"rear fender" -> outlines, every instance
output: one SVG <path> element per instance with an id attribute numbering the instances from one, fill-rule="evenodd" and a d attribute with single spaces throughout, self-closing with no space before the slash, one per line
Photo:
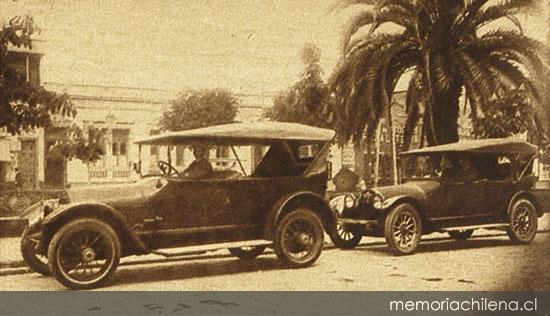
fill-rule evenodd
<path id="1" fill-rule="evenodd" d="M 133 231 L 129 225 L 125 216 L 111 206 L 101 203 L 95 203 L 85 202 L 72 204 L 62 209 L 55 211 L 44 219 L 42 223 L 42 237 L 39 246 L 40 251 L 46 253 L 48 248 L 49 242 L 57 230 L 63 225 L 72 219 L 86 217 L 93 217 L 101 219 L 113 227 L 117 233 L 123 246 L 124 251 L 133 254 L 141 254 L 148 253 L 151 251 Z"/>
<path id="2" fill-rule="evenodd" d="M 321 220 L 324 228 L 326 232 L 330 232 L 335 229 L 338 215 L 320 195 L 316 193 L 308 191 L 304 191 L 288 195 L 278 200 L 269 212 L 264 229 L 264 238 L 274 241 L 277 224 L 282 217 L 289 212 L 298 207 L 307 207 L 317 214 Z"/>

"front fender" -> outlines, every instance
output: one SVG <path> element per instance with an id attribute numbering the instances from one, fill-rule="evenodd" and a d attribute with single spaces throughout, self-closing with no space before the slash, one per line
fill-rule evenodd
<path id="1" fill-rule="evenodd" d="M 301 192 L 293 193 L 280 198 L 273 206 L 268 215 L 264 229 L 264 238 L 274 241 L 277 224 L 282 216 L 296 207 L 301 206 L 308 206 L 313 211 L 317 213 L 321 219 L 323 223 L 325 231 L 329 232 L 333 229 L 335 229 L 338 215 L 320 195 L 316 193 L 308 191 Z"/>
<path id="2" fill-rule="evenodd" d="M 82 202 L 78 203 L 72 203 L 65 206 L 54 211 L 45 218 L 42 223 L 42 236 L 39 247 L 46 250 L 49 242 L 59 227 L 68 221 L 75 218 L 90 217 L 97 217 L 109 223 L 117 232 L 122 243 L 132 248 L 134 253 L 148 253 L 151 251 L 133 231 L 124 215 L 109 205 L 97 202 Z"/>
<path id="3" fill-rule="evenodd" d="M 381 211 L 386 213 L 390 211 L 395 205 L 403 203 L 408 203 L 412 205 L 421 213 L 424 208 L 424 204 L 423 202 L 406 195 L 400 195 L 398 196 L 394 196 L 384 200 L 383 204 L 382 205 Z"/>

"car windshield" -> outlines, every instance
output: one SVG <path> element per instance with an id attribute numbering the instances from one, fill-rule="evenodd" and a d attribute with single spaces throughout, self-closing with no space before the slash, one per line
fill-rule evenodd
<path id="1" fill-rule="evenodd" d="M 225 145 L 196 143 L 189 145 L 165 146 L 151 145 L 148 151 L 145 145 L 141 157 L 141 174 L 146 176 L 168 174 L 172 177 L 195 179 L 261 177 L 295 176 L 303 173 L 311 164 L 319 153 L 323 144 L 318 142 L 288 141 L 261 145 Z M 167 171 L 166 172 L 162 172 L 161 168 Z"/>
<path id="2" fill-rule="evenodd" d="M 441 170 L 440 166 L 441 162 L 441 159 L 439 155 L 411 155 L 402 157 L 401 164 L 401 172 L 403 180 L 418 179 L 435 179 L 441 177 Z"/>

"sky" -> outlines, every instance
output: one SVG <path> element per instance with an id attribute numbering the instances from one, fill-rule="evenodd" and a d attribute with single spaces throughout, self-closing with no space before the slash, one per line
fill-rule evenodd
<path id="1" fill-rule="evenodd" d="M 42 81 L 70 84 L 84 84 L 140 87 L 173 90 L 222 87 L 238 93 L 270 95 L 292 85 L 301 69 L 300 51 L 306 43 L 313 43 L 322 50 L 321 64 L 328 76 L 338 61 L 340 34 L 347 17 L 343 12 L 331 10 L 334 4 L 332 0 L 228 0 L 224 1 L 114 0 L 0 0 L 1 18 L 16 14 L 31 14 L 41 29 L 39 48 L 44 54 L 41 71 Z M 530 17 L 525 24 L 526 33 L 544 41 L 547 30 L 542 22 L 546 17 Z"/>

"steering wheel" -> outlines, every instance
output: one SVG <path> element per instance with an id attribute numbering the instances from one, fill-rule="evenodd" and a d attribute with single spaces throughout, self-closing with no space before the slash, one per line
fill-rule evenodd
<path id="1" fill-rule="evenodd" d="M 169 163 L 164 161 L 160 161 L 159 159 L 158 163 L 157 163 L 160 170 L 165 176 L 170 176 L 174 175 L 179 176 L 179 172 Z"/>

